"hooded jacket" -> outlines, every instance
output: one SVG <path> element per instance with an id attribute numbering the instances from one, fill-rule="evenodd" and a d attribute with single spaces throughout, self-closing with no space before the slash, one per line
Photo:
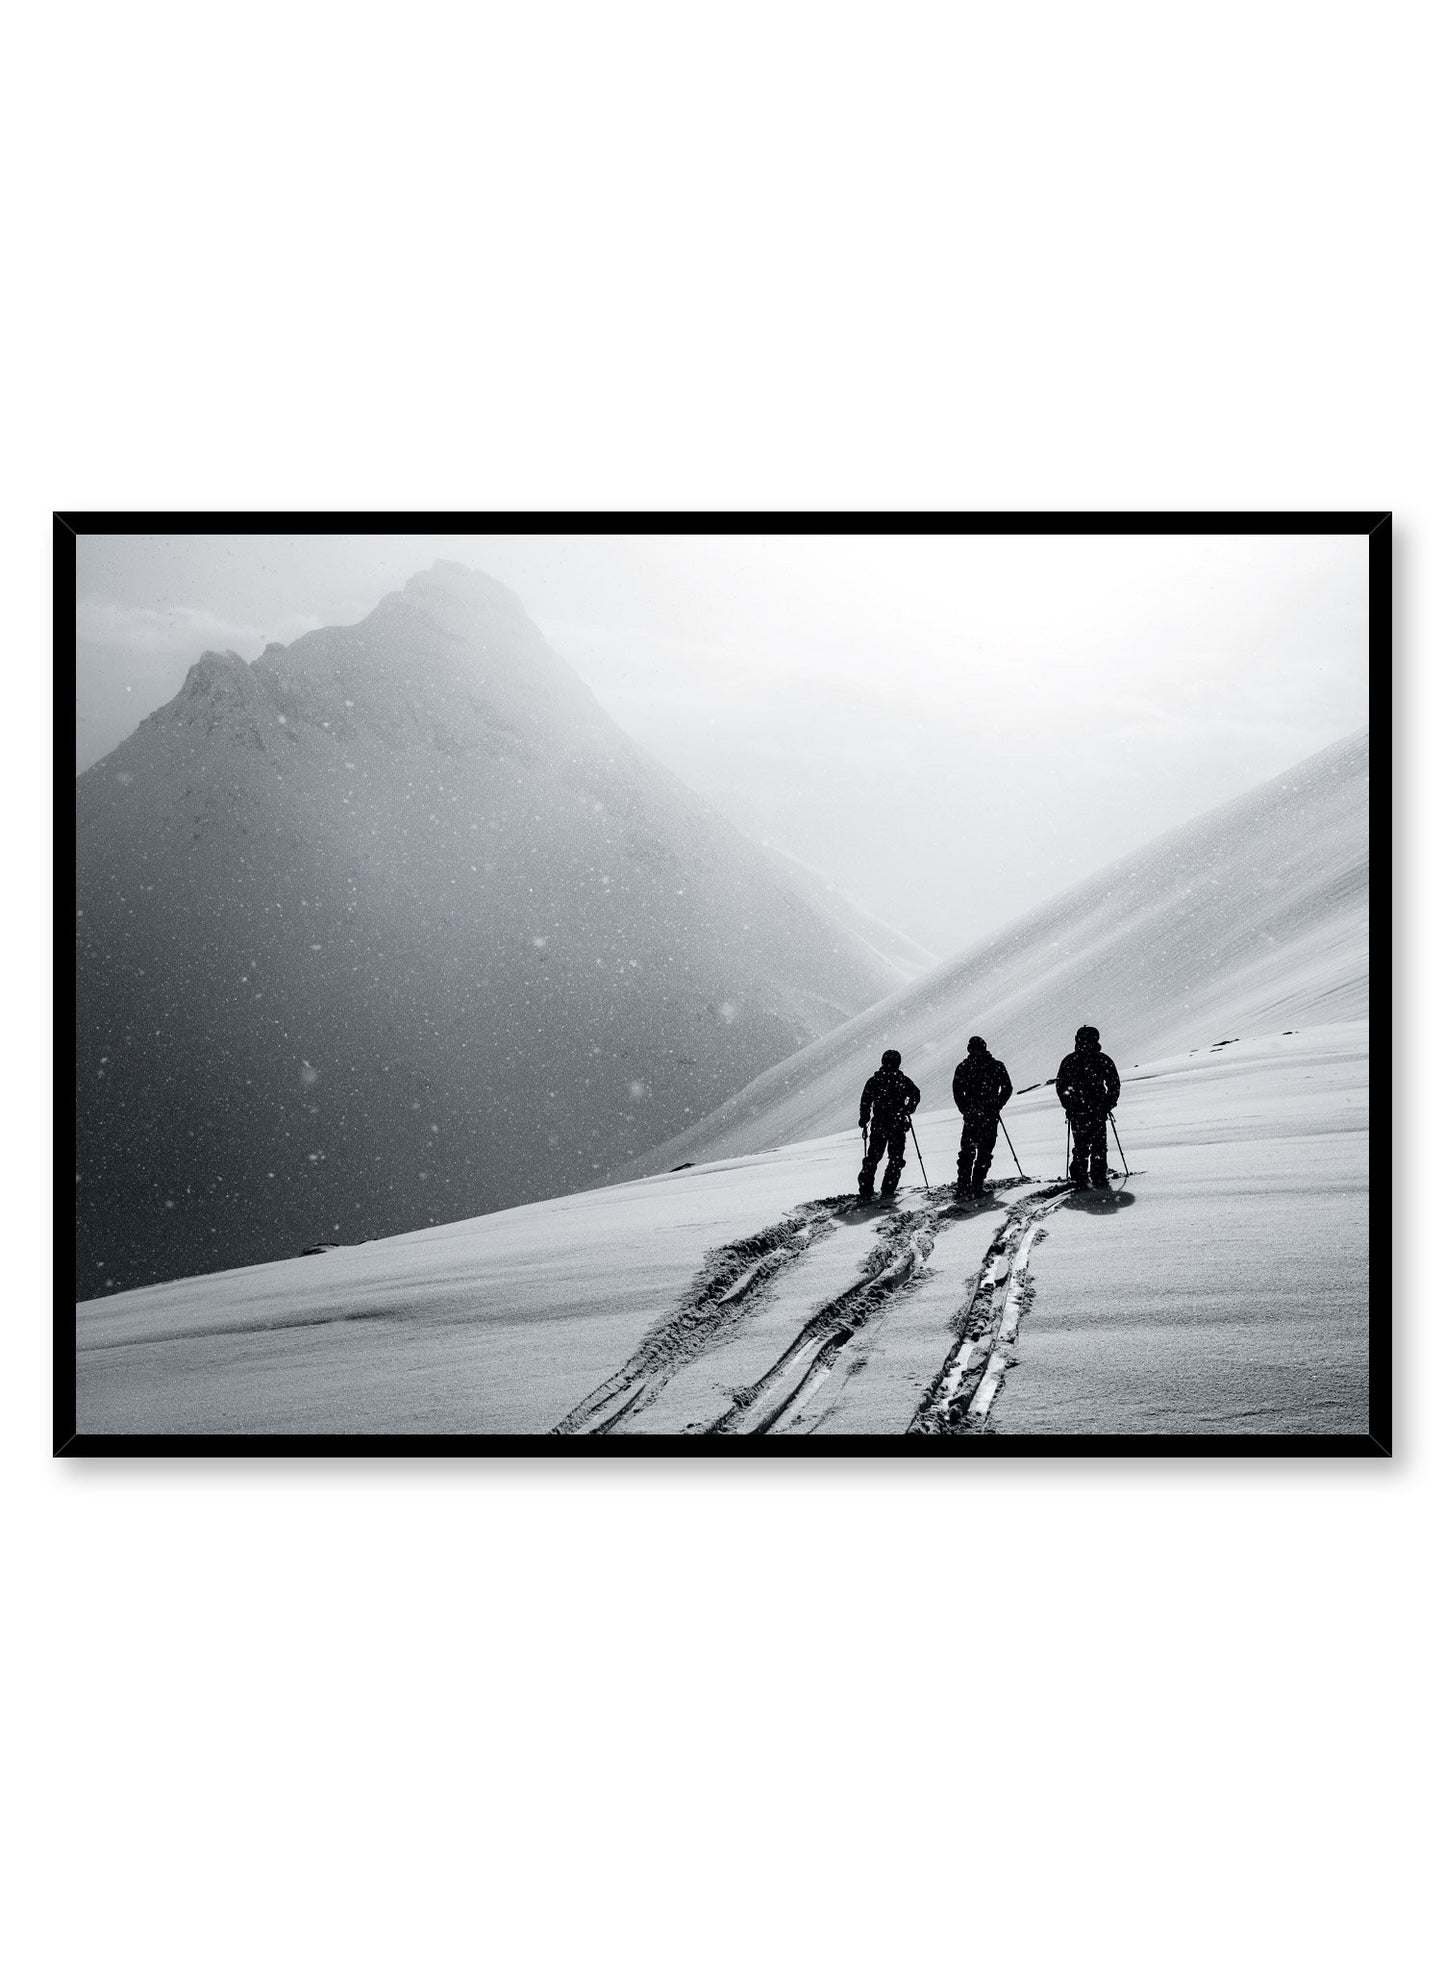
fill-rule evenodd
<path id="1" fill-rule="evenodd" d="M 1056 1079 L 1056 1094 L 1066 1110 L 1083 1114 L 1105 1114 L 1114 1108 L 1120 1095 L 1120 1078 L 1114 1061 L 1101 1050 L 1098 1038 L 1078 1040 L 1075 1050 L 1061 1060 Z"/>

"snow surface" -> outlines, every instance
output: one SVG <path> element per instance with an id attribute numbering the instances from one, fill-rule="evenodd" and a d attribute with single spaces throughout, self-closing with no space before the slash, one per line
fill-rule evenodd
<path id="1" fill-rule="evenodd" d="M 958 1209 L 944 1192 L 957 1146 L 957 1116 L 937 1108 L 916 1121 L 934 1193 L 921 1189 L 914 1152 L 896 1209 L 860 1215 L 852 1199 L 860 1144 L 852 1131 L 362 1245 L 116 1295 L 77 1308 L 78 1418 L 82 1432 L 625 1432 L 840 1433 L 1365 1431 L 1367 1423 L 1367 1026 L 1355 1019 L 1202 1047 L 1126 1070 L 1117 1121 L 1135 1176 L 1111 1203 L 1062 1190 L 1063 1117 L 1047 1086 L 1015 1098 L 1005 1118 L 1031 1183 L 995 1189 L 977 1210 Z M 1015 1174 L 1001 1136 L 993 1178 Z"/>

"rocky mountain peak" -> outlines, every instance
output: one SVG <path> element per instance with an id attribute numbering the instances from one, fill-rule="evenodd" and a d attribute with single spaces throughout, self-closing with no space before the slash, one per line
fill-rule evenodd
<path id="1" fill-rule="evenodd" d="M 232 650 L 221 651 L 207 650 L 190 668 L 182 688 L 183 696 L 211 695 L 228 690 L 244 690 L 252 681 L 252 666 Z"/>

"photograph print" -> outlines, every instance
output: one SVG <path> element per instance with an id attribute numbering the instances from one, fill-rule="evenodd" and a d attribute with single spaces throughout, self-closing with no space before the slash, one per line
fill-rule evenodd
<path id="1" fill-rule="evenodd" d="M 68 1454 L 1389 1454 L 1388 1242 L 1372 1298 L 1369 1241 L 1369 734 L 1373 686 L 1389 716 L 1390 525 L 1371 514 L 56 515 L 57 701 L 74 689 L 73 806 L 57 753 L 57 930 L 74 929 L 74 1068 L 57 1058 L 57 1104 L 74 1101 L 74 1222 L 57 1222 L 55 1450 Z"/>

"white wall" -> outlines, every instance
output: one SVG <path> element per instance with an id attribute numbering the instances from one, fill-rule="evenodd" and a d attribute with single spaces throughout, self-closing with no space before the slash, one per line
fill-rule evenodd
<path id="1" fill-rule="evenodd" d="M 1426 10 L 1402 4 L 843 9 L 773 4 L 708 10 L 637 5 L 367 14 L 269 5 L 203 15 L 156 5 L 27 14 L 11 51 L 24 78 L 4 132 L 22 212 L 11 248 L 5 501 L 12 753 L 4 820 L 16 930 L 6 977 L 9 1082 L 5 1430 L 10 1937 L 17 1958 L 67 1964 L 794 1962 L 1206 1963 L 1422 1961 L 1435 1934 L 1427 1819 L 1438 1771 L 1440 1438 L 1421 1396 L 1441 1372 L 1422 1205 L 1442 1178 L 1426 1033 L 1404 1032 L 1415 1099 L 1400 1123 L 1400 1450 L 1392 1464 L 703 1466 L 94 1464 L 49 1461 L 47 1074 L 48 514 L 50 507 L 1395 507 L 1409 1011 L 1438 944 L 1440 776 L 1425 769 L 1440 728 L 1439 461 Z"/>

